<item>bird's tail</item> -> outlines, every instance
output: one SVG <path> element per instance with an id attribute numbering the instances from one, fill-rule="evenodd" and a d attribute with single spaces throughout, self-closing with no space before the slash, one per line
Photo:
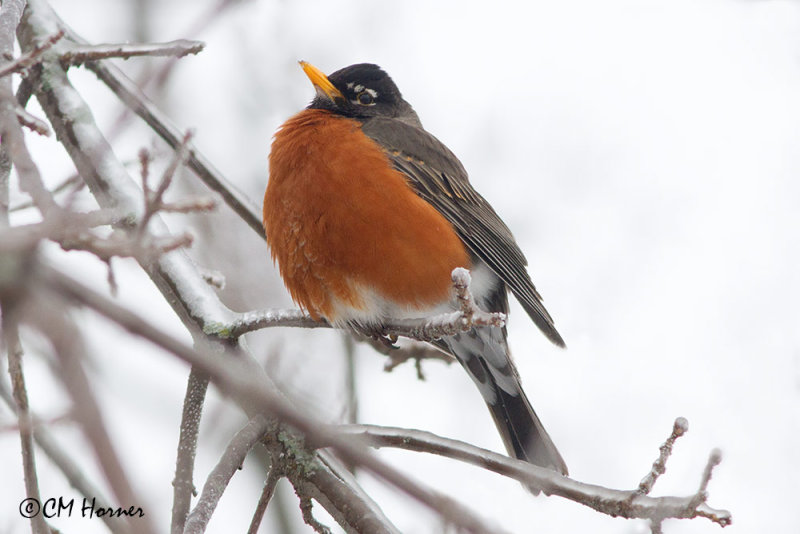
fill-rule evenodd
<path id="1" fill-rule="evenodd" d="M 443 340 L 449 351 L 453 353 L 477 385 L 488 407 L 509 454 L 517 458 L 542 467 L 549 468 L 566 475 L 568 471 L 565 463 L 532 407 L 521 386 L 517 371 L 511 360 L 503 329 L 481 327 Z"/>

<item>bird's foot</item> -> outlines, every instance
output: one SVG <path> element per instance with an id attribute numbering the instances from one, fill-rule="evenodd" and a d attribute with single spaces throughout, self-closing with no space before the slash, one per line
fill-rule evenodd
<path id="1" fill-rule="evenodd" d="M 366 325 L 359 323 L 349 323 L 349 325 L 357 334 L 377 341 L 388 348 L 395 349 L 399 348 L 396 344 L 398 340 L 398 336 L 395 334 L 387 334 L 384 328 L 380 325 Z"/>

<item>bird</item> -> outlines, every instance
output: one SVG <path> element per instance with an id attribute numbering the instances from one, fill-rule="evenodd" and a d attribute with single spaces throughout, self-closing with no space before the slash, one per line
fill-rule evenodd
<path id="1" fill-rule="evenodd" d="M 450 273 L 458 266 L 470 270 L 474 300 L 484 311 L 509 313 L 508 292 L 512 293 L 539 329 L 555 346 L 566 347 L 526 269 L 527 261 L 506 224 L 470 183 L 464 166 L 444 144 L 423 128 L 421 121 L 389 75 L 379 66 L 369 63 L 354 64 L 327 75 L 306 61 L 298 62 L 314 87 L 315 94 L 309 106 L 287 120 L 274 135 L 269 158 L 269 176 L 263 202 L 263 224 L 271 255 L 293 300 L 314 319 L 363 332 L 381 332 L 381 325 L 404 319 L 424 318 L 458 309 Z M 528 400 L 509 351 L 506 327 L 482 326 L 431 342 L 435 347 L 454 356 L 478 387 L 510 456 L 567 475 L 567 466 Z"/>

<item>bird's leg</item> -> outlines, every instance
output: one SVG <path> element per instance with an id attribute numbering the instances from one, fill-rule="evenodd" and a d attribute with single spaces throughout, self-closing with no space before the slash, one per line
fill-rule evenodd
<path id="1" fill-rule="evenodd" d="M 387 334 L 384 327 L 378 324 L 371 324 L 367 325 L 356 322 L 351 322 L 347 325 L 358 335 L 363 336 L 378 341 L 385 346 L 389 348 L 395 349 L 399 348 L 396 344 L 398 337 L 396 334 Z"/>

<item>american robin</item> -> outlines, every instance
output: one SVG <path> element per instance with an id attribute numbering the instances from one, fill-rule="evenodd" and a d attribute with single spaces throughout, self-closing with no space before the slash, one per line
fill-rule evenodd
<path id="1" fill-rule="evenodd" d="M 477 303 L 487 311 L 508 313 L 508 289 L 512 292 L 537 326 L 555 345 L 565 346 L 526 269 L 527 261 L 510 231 L 486 200 L 472 188 L 460 160 L 442 143 L 424 129 L 418 117 L 387 73 L 375 64 L 354 64 L 327 76 L 309 63 L 299 62 L 316 89 L 316 96 L 308 107 L 284 123 L 274 137 L 269 162 L 270 175 L 263 206 L 263 221 L 271 254 L 293 299 L 315 319 L 323 318 L 336 326 L 380 331 L 380 325 L 391 320 L 426 317 L 458 308 L 451 284 L 451 271 L 458 266 L 471 270 L 472 291 Z M 466 333 L 440 339 L 433 344 L 456 357 L 480 390 L 510 455 L 567 474 L 567 467 L 524 393 L 506 341 L 506 328 L 478 327 Z"/>

